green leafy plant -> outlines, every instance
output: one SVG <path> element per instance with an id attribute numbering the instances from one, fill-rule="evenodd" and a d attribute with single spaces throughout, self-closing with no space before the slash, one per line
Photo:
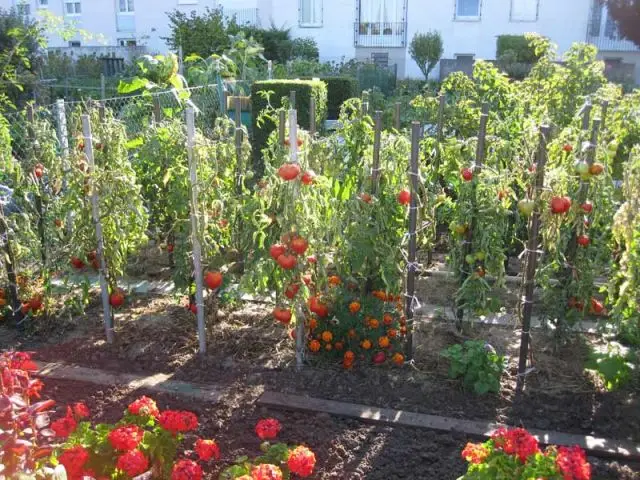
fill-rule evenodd
<path id="1" fill-rule="evenodd" d="M 623 386 L 630 380 L 635 367 L 633 363 L 633 356 L 631 352 L 625 354 L 621 353 L 620 349 L 610 345 L 609 351 L 605 353 L 591 352 L 585 365 L 585 369 L 595 371 L 601 377 L 605 384 L 605 388 L 610 391 L 618 389 Z"/>
<path id="2" fill-rule="evenodd" d="M 436 31 L 432 31 L 425 34 L 417 33 L 414 36 L 409 47 L 409 52 L 412 58 L 417 64 L 426 79 L 428 79 L 430 73 L 440 60 L 444 51 L 442 37 L 440 33 Z"/>
<path id="3" fill-rule="evenodd" d="M 482 341 L 473 341 L 469 340 L 462 344 L 453 345 L 440 354 L 450 362 L 449 373 L 450 378 L 462 378 L 465 388 L 471 389 L 477 394 L 482 395 L 490 392 L 497 393 L 500 389 L 500 378 L 506 366 L 505 357 L 498 355 L 491 346 Z"/>
<path id="4" fill-rule="evenodd" d="M 297 38 L 292 41 L 292 57 L 295 58 L 303 59 L 317 62 L 319 58 L 319 51 L 317 43 L 314 37 L 304 37 L 302 38 Z"/>

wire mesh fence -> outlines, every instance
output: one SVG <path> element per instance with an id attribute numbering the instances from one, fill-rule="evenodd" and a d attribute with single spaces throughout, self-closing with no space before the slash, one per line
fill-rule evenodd
<path id="1" fill-rule="evenodd" d="M 103 108 L 111 110 L 113 116 L 123 122 L 129 139 L 137 138 L 152 122 L 184 115 L 185 109 L 189 106 L 193 106 L 196 112 L 196 126 L 205 132 L 213 128 L 215 119 L 225 113 L 224 97 L 218 84 L 188 88 L 178 92 L 174 90 L 110 98 L 100 101 L 90 99 L 82 101 L 60 101 L 46 105 L 33 107 L 34 119 L 48 120 L 58 132 L 59 147 L 63 149 L 63 143 L 72 146 L 79 142 L 80 132 L 75 132 L 70 120 L 93 108 Z M 12 145 L 12 154 L 19 159 L 25 159 L 33 143 L 30 134 L 30 121 L 28 109 L 4 115 L 8 121 Z M 62 135 L 66 135 L 66 142 L 63 142 Z"/>

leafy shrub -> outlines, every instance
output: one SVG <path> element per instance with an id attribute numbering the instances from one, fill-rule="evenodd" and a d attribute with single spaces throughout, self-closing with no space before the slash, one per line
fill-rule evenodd
<path id="1" fill-rule="evenodd" d="M 443 42 L 440 33 L 436 31 L 432 31 L 425 34 L 416 33 L 410 43 L 409 52 L 412 58 L 417 64 L 426 79 L 428 79 L 430 73 L 440 60 L 443 54 Z"/>
<path id="2" fill-rule="evenodd" d="M 240 26 L 232 24 L 229 27 L 229 34 L 236 34 L 243 31 L 247 37 L 252 37 L 264 47 L 264 56 L 269 60 L 279 63 L 284 63 L 292 58 L 293 43 L 290 37 L 290 29 L 286 28 L 279 28 L 273 25 L 268 29 L 250 26 Z"/>
<path id="3" fill-rule="evenodd" d="M 456 344 L 443 351 L 441 355 L 450 361 L 449 374 L 450 378 L 458 378 L 462 377 L 465 388 L 473 389 L 476 394 L 484 394 L 490 392 L 499 393 L 500 385 L 500 378 L 505 368 L 505 358 L 497 354 L 490 345 L 486 344 L 482 341 L 467 341 L 462 345 Z"/>
<path id="4" fill-rule="evenodd" d="M 602 379 L 605 383 L 606 389 L 610 391 L 618 389 L 630 380 L 633 371 L 632 354 L 621 354 L 619 349 L 612 349 L 610 352 L 604 353 L 591 352 L 585 366 L 586 369 L 595 371 Z"/>
<path id="5" fill-rule="evenodd" d="M 251 97 L 253 117 L 252 121 L 253 135 L 252 144 L 254 159 L 254 165 L 258 172 L 262 172 L 262 149 L 266 147 L 268 136 L 278 127 L 273 120 L 261 119 L 261 113 L 270 107 L 276 109 L 283 106 L 283 98 L 288 98 L 291 91 L 296 91 L 296 107 L 298 114 L 298 124 L 303 128 L 308 129 L 310 125 L 310 99 L 315 97 L 316 105 L 316 125 L 320 128 L 327 114 L 327 87 L 325 83 L 319 80 L 269 80 L 256 82 L 252 86 Z M 268 91 L 272 93 L 267 95 Z"/>
<path id="6" fill-rule="evenodd" d="M 356 79 L 349 77 L 324 77 L 320 79 L 327 85 L 327 102 L 328 118 L 333 119 L 337 119 L 340 112 L 340 108 L 345 100 L 352 98 L 358 95 L 358 85 Z"/>
<path id="7" fill-rule="evenodd" d="M 297 38 L 292 41 L 292 51 L 291 56 L 295 59 L 304 59 L 317 62 L 319 59 L 319 51 L 318 46 L 316 40 L 312 37 L 306 37 L 304 38 Z"/>
<path id="8" fill-rule="evenodd" d="M 562 479 L 583 480 L 591 480 L 591 467 L 587 460 L 585 452 L 578 446 L 568 447 L 560 447 L 550 446 L 543 451 L 540 450 L 538 440 L 523 428 L 508 429 L 500 428 L 493 433 L 490 440 L 481 444 L 467 443 L 462 453 L 463 459 L 469 463 L 468 472 L 457 480 L 493 480 L 497 479 L 524 480 L 543 478 L 558 480 Z"/>
<path id="9" fill-rule="evenodd" d="M 496 58 L 500 59 L 504 55 L 509 55 L 517 62 L 533 64 L 539 59 L 534 47 L 526 35 L 500 35 L 497 39 L 497 45 Z"/>
<path id="10" fill-rule="evenodd" d="M 213 9 L 207 7 L 200 16 L 194 10 L 188 15 L 182 11 L 176 10 L 167 13 L 171 30 L 170 36 L 164 38 L 171 50 L 177 51 L 181 46 L 185 57 L 194 54 L 204 58 L 215 53 L 221 54 L 230 44 L 222 10 L 217 8 Z"/>

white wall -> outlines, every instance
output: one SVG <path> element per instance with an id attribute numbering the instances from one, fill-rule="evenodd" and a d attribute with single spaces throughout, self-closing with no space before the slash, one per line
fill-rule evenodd
<path id="1" fill-rule="evenodd" d="M 539 16 L 537 22 L 510 22 L 511 0 L 482 0 L 482 12 L 480 21 L 458 21 L 454 19 L 455 0 L 409 0 L 408 11 L 408 43 L 416 32 L 426 32 L 430 30 L 438 30 L 442 34 L 444 45 L 444 58 L 455 58 L 455 54 L 474 54 L 479 59 L 495 59 L 497 36 L 504 34 L 521 34 L 529 32 L 536 32 L 549 37 L 554 43 L 558 44 L 560 54 L 567 50 L 573 42 L 585 40 L 591 0 L 539 0 Z M 406 76 L 411 77 L 421 77 L 420 70 L 407 53 L 407 65 Z"/>

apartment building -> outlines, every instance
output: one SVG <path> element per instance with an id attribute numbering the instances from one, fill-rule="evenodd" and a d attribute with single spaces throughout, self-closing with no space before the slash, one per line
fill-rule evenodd
<path id="1" fill-rule="evenodd" d="M 408 44 L 415 33 L 436 30 L 441 32 L 444 43 L 444 58 L 471 62 L 475 59 L 495 59 L 496 39 L 498 35 L 534 32 L 547 36 L 558 45 L 560 55 L 576 41 L 588 41 L 600 47 L 602 57 L 612 65 L 634 63 L 636 81 L 640 84 L 640 48 L 620 37 L 615 23 L 599 0 L 0 0 L 0 6 L 15 6 L 26 15 L 36 16 L 44 9 L 90 32 L 101 34 L 102 38 L 77 38 L 63 40 L 52 34 L 49 39 L 51 47 L 99 45 L 103 43 L 116 46 L 144 45 L 152 52 L 164 52 L 167 48 L 163 38 L 170 34 L 166 12 L 176 9 L 186 12 L 202 12 L 206 8 L 222 7 L 226 15 L 236 16 L 238 22 L 267 26 L 290 27 L 293 37 L 314 37 L 319 45 L 321 60 L 366 59 L 382 64 L 395 65 L 400 77 L 420 77 L 420 71 L 409 55 Z M 432 75 L 437 78 L 440 72 L 436 69 Z"/>

